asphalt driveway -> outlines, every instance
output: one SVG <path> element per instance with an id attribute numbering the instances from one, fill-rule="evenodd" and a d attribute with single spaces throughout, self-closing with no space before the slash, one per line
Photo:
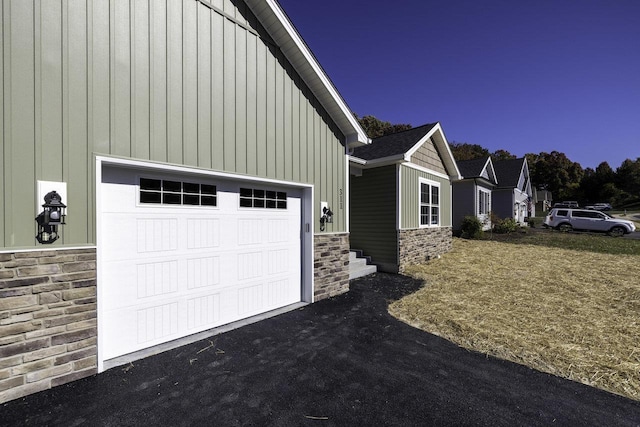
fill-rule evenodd
<path id="1" fill-rule="evenodd" d="M 423 425 L 640 425 L 640 403 L 523 367 L 462 349 L 444 340 L 401 323 L 386 313 L 387 301 L 417 289 L 420 283 L 400 276 L 378 274 L 353 281 L 349 293 L 189 345 L 110 370 L 96 376 L 10 402 L 0 406 L 1 425 L 106 425 L 110 426 L 137 425 L 284 426 Z"/>

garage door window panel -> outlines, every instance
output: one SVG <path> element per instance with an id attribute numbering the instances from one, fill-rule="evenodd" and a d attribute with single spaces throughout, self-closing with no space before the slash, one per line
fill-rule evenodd
<path id="1" fill-rule="evenodd" d="M 287 209 L 287 193 L 278 191 L 246 188 L 240 188 L 240 207 L 245 208 L 255 208 L 278 209 Z"/>
<path id="2" fill-rule="evenodd" d="M 217 189 L 215 185 L 190 182 L 144 178 L 140 178 L 139 184 L 140 192 L 139 196 L 141 204 L 179 205 L 190 206 L 217 206 Z"/>

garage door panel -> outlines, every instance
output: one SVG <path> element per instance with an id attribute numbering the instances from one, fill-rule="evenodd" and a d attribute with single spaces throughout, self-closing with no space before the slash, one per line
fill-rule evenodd
<path id="1" fill-rule="evenodd" d="M 193 249 L 216 248 L 220 246 L 220 219 L 207 217 L 191 217 L 187 219 L 187 230 L 186 243 L 187 249 Z"/>
<path id="2" fill-rule="evenodd" d="M 186 260 L 187 280 L 187 289 L 191 290 L 206 287 L 212 287 L 220 284 L 220 256 L 207 256 L 199 258 L 190 258 Z"/>
<path id="3" fill-rule="evenodd" d="M 121 171 L 122 176 L 114 169 L 106 174 L 108 181 L 101 186 L 101 202 L 109 211 L 101 210 L 100 269 L 101 306 L 100 317 L 104 339 L 102 343 L 104 360 L 152 346 L 301 301 L 301 248 L 300 243 L 301 191 L 287 188 L 286 209 L 248 208 L 239 206 L 240 185 L 229 181 L 217 183 L 217 206 L 186 206 L 142 204 L 138 202 L 135 170 Z M 185 182 L 198 182 L 195 177 L 187 177 Z"/>

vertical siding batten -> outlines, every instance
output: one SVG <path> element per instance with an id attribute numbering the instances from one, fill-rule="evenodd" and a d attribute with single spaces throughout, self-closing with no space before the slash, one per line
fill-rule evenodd
<path id="1" fill-rule="evenodd" d="M 7 236 L 11 245 L 34 244 L 35 224 L 32 219 L 26 224 L 20 219 L 31 218 L 34 210 L 35 193 L 27 191 L 14 191 L 18 188 L 31 189 L 35 192 L 36 184 L 35 155 L 35 131 L 34 126 L 35 96 L 34 81 L 35 77 L 34 2 L 12 1 L 9 6 L 9 21 L 16 24 L 9 26 L 9 33 L 8 51 L 4 53 L 12 58 L 7 65 L 9 69 L 8 83 L 10 94 L 5 115 L 10 123 L 5 131 L 8 138 L 5 142 L 5 167 L 8 178 L 5 183 L 5 204 L 9 206 L 6 211 Z"/>
<path id="2" fill-rule="evenodd" d="M 285 109 L 284 102 L 284 83 L 283 58 L 280 50 L 276 48 L 275 77 L 275 138 L 273 147 L 275 154 L 275 177 L 278 179 L 284 179 L 284 142 L 283 138 L 284 134 L 284 113 Z"/>
<path id="3" fill-rule="evenodd" d="M 224 52 L 224 18 L 221 14 L 211 12 L 211 74 L 211 121 L 212 169 L 224 170 L 224 138 L 225 134 L 224 115 Z"/>
<path id="4" fill-rule="evenodd" d="M 98 0 L 88 0 L 87 20 L 88 18 L 87 33 L 88 46 L 87 53 L 87 106 L 87 133 L 88 137 L 86 166 L 89 177 L 95 176 L 94 163 L 93 153 L 109 153 L 112 138 L 111 133 L 112 114 L 111 75 L 113 64 L 111 48 L 111 16 L 112 9 L 109 3 Z M 87 208 L 86 216 L 87 218 L 89 242 L 96 243 L 96 220 L 95 187 L 93 178 L 88 178 L 87 183 L 88 198 L 86 202 Z"/>
<path id="5" fill-rule="evenodd" d="M 200 3 L 197 3 L 197 166 L 205 168 L 211 168 L 212 157 L 211 148 L 211 55 L 211 35 L 212 13 L 209 8 Z"/>
<path id="6" fill-rule="evenodd" d="M 235 120 L 236 106 L 235 50 L 236 46 L 235 40 L 236 26 L 233 22 L 227 19 L 223 19 L 224 23 L 224 32 L 223 36 L 224 42 L 224 121 L 224 169 L 230 171 L 235 171 L 236 163 L 236 154 L 235 150 L 236 130 Z"/>
<path id="7" fill-rule="evenodd" d="M 258 60 L 257 47 L 258 39 L 253 33 L 246 32 L 246 56 L 247 60 L 246 73 L 247 71 L 246 79 L 247 83 L 246 88 L 246 125 L 245 129 L 246 147 L 246 173 L 250 175 L 255 175 L 258 173 L 257 164 L 258 160 L 257 155 L 257 116 L 258 106 L 257 75 Z"/>
<path id="8" fill-rule="evenodd" d="M 122 156 L 131 156 L 131 40 L 130 5 L 124 2 L 115 2 L 111 2 L 113 23 L 111 48 L 112 52 L 112 69 L 111 76 L 112 98 L 111 105 L 112 109 L 111 138 L 111 146 L 110 153 Z"/>
<path id="9" fill-rule="evenodd" d="M 88 48 L 87 23 L 88 21 L 87 0 L 69 0 L 63 12 L 65 16 L 64 35 L 66 51 L 63 62 L 63 115 L 63 178 L 67 185 L 67 200 L 63 202 L 76 208 L 71 210 L 73 222 L 66 226 L 63 235 L 65 244 L 80 244 L 93 241 L 89 232 L 91 224 L 87 212 L 91 210 L 86 201 L 92 200 L 92 186 L 90 162 L 91 156 L 90 143 L 88 139 L 88 63 L 87 56 Z"/>
<path id="10" fill-rule="evenodd" d="M 0 200 L 6 200 L 5 195 L 5 176 L 6 172 L 5 153 L 5 103 L 7 99 L 6 89 L 5 74 L 4 65 L 5 67 L 5 44 L 7 40 L 5 33 L 5 1 L 0 2 L 0 34 L 2 34 L 2 38 L 0 41 L 0 166 L 2 166 L 2 170 L 0 170 Z M 3 203 L 0 207 L 0 244 L 2 247 L 7 246 L 6 238 L 5 211 L 8 203 Z"/>
<path id="11" fill-rule="evenodd" d="M 35 29 L 34 41 L 36 53 L 35 58 L 36 88 L 35 111 L 36 120 L 35 133 L 35 148 L 40 158 L 36 157 L 37 169 L 37 179 L 52 181 L 62 181 L 63 167 L 62 149 L 63 139 L 63 112 L 66 107 L 63 103 L 62 83 L 63 79 L 63 44 L 64 18 L 62 12 L 62 2 L 45 2 L 39 3 L 35 10 Z M 42 165 L 56 165 L 57 167 L 43 167 Z"/>
<path id="12" fill-rule="evenodd" d="M 236 25 L 234 34 L 235 38 L 235 110 L 235 164 L 234 168 L 236 172 L 246 174 L 248 169 L 247 148 L 247 89 L 247 51 L 246 47 L 247 43 L 247 31 Z"/>
<path id="13" fill-rule="evenodd" d="M 267 117 L 269 108 L 268 99 L 267 64 L 268 64 L 267 58 L 268 46 L 258 37 L 256 49 L 256 107 L 256 168 L 258 176 L 267 176 L 266 148 L 266 144 L 268 136 L 268 121 Z"/>
<path id="14" fill-rule="evenodd" d="M 197 31 L 197 7 L 198 3 L 190 1 L 183 1 L 183 57 L 182 61 L 183 87 L 183 156 L 185 165 L 198 166 L 198 137 L 197 133 L 198 119 L 198 113 L 197 82 L 198 76 L 197 69 L 198 65 L 197 60 L 197 46 L 198 42 Z"/>
<path id="15" fill-rule="evenodd" d="M 167 91 L 167 114 L 166 127 L 167 160 L 172 163 L 183 163 L 183 148 L 184 144 L 183 135 L 183 87 L 182 58 L 183 54 L 182 43 L 182 27 L 183 15 L 182 0 L 167 0 L 167 10 L 166 14 L 167 26 L 167 34 L 166 38 L 167 46 L 167 81 L 166 85 Z"/>
<path id="16" fill-rule="evenodd" d="M 132 129 L 131 136 L 131 154 L 133 158 L 150 159 L 150 137 L 149 133 L 150 127 L 150 77 L 149 4 L 148 0 L 140 0 L 131 2 L 131 70 L 132 83 L 131 88 L 131 125 Z"/>
<path id="17" fill-rule="evenodd" d="M 277 175 L 275 166 L 276 160 L 275 142 L 276 134 L 276 83 L 276 77 L 275 73 L 276 63 L 274 50 L 271 46 L 267 46 L 268 51 L 266 56 L 267 60 L 265 77 L 267 86 L 266 101 L 267 105 L 266 112 L 267 132 L 265 144 L 266 156 L 266 172 L 267 176 L 273 177 Z"/>
<path id="18" fill-rule="evenodd" d="M 292 99 L 292 111 L 293 115 L 292 119 L 291 140 L 292 154 L 291 152 L 292 174 L 292 180 L 297 182 L 301 180 L 300 173 L 300 122 L 301 118 L 300 97 L 299 77 L 296 75 L 292 80 L 292 89 L 291 93 Z"/>
<path id="19" fill-rule="evenodd" d="M 150 12 L 149 38 L 150 54 L 149 66 L 150 78 L 150 120 L 149 127 L 150 149 L 150 159 L 166 162 L 168 158 L 167 128 L 168 124 L 167 109 L 167 70 L 168 66 L 167 59 L 168 44 L 167 39 L 168 34 L 167 21 L 167 0 L 155 0 L 149 2 Z"/>

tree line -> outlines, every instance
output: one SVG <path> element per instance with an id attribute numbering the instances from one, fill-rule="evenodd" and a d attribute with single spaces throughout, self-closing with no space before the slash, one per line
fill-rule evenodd
<path id="1" fill-rule="evenodd" d="M 525 154 L 529 168 L 532 185 L 539 189 L 551 191 L 554 201 L 567 200 L 577 200 L 582 204 L 603 202 L 610 203 L 617 208 L 640 207 L 640 157 L 634 160 L 625 159 L 615 170 L 604 160 L 595 169 L 582 167 L 578 162 L 572 162 L 563 152 L 553 151 L 551 152 L 529 153 Z M 501 149 L 492 152 L 477 144 L 451 142 L 450 146 L 454 157 L 457 161 L 475 159 L 490 156 L 493 161 L 518 158 L 507 150 Z M 380 120 L 373 116 L 360 117 L 356 117 L 369 137 L 373 138 L 413 128 L 408 124 L 394 124 Z"/>

